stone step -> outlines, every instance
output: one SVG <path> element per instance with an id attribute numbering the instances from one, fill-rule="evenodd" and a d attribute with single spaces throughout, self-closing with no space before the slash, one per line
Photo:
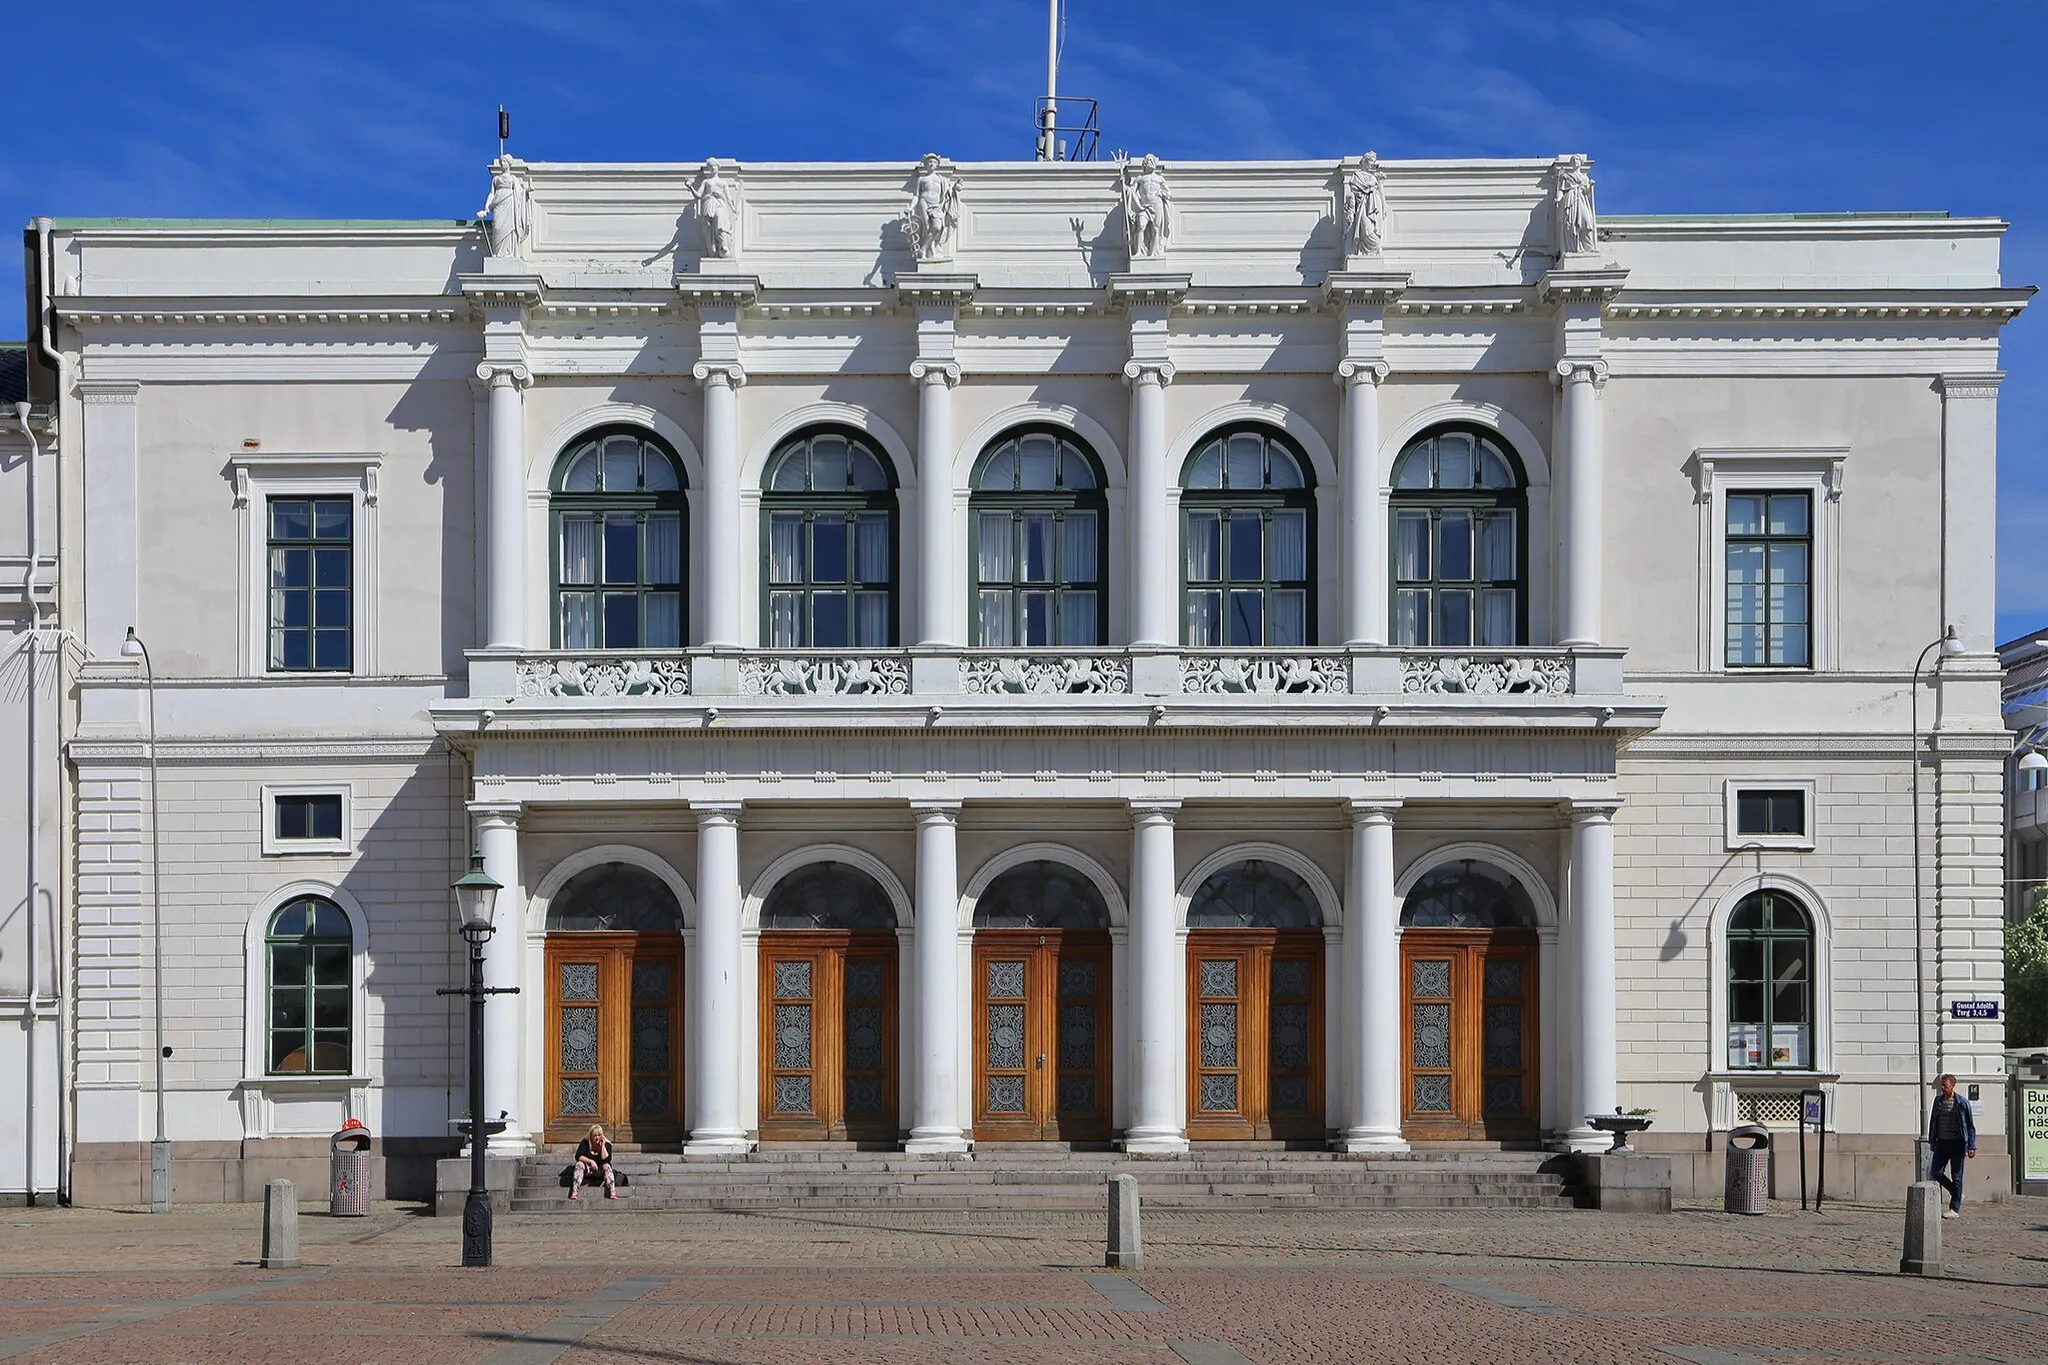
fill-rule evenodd
<path id="1" fill-rule="evenodd" d="M 512 1213 L 554 1214 L 597 1210 L 607 1212 L 728 1212 L 807 1210 L 953 1211 L 1034 1209 L 1048 1211 L 1101 1211 L 1102 1198 L 1075 1199 L 1048 1197 L 1021 1203 L 1012 1196 L 953 1194 L 906 1197 L 894 1194 L 882 1197 L 750 1195 L 713 1196 L 647 1195 L 628 1191 L 615 1201 L 605 1201 L 593 1190 L 580 1199 L 514 1197 Z M 1567 1194 L 1434 1195 L 1406 1192 L 1296 1195 L 1285 1194 L 1195 1195 L 1147 1198 L 1148 1206 L 1160 1209 L 1230 1209 L 1252 1211 L 1267 1209 L 1308 1208 L 1367 1210 L 1493 1208 L 1572 1209 L 1575 1201 Z"/>

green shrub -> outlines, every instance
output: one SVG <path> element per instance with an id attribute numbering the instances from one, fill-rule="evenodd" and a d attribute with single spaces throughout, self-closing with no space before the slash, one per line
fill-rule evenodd
<path id="1" fill-rule="evenodd" d="M 2011 1048 L 2032 1048 L 2048 1046 L 2048 886 L 2034 892 L 2026 918 L 2005 928 L 2006 1018 L 2006 1047 Z"/>

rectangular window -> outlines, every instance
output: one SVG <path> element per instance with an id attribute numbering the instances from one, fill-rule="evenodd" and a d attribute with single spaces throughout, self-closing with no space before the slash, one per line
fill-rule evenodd
<path id="1" fill-rule="evenodd" d="M 1804 492 L 1729 492 L 1725 506 L 1725 656 L 1728 667 L 1811 667 L 1812 496 Z"/>
<path id="2" fill-rule="evenodd" d="M 342 799 L 339 793 L 278 795 L 274 803 L 274 833 L 278 840 L 313 840 L 334 841 L 342 838 Z"/>
<path id="3" fill-rule="evenodd" d="M 350 497 L 269 498 L 268 503 L 268 664 L 273 671 L 350 671 L 353 663 L 353 501 Z"/>
<path id="4" fill-rule="evenodd" d="M 1744 789 L 1737 792 L 1737 809 L 1736 832 L 1738 836 L 1803 836 L 1805 832 L 1805 792 L 1800 790 L 1774 790 Z"/>
<path id="5" fill-rule="evenodd" d="M 258 824 L 263 854 L 269 856 L 316 854 L 334 856 L 353 853 L 351 790 L 347 784 L 263 786 Z"/>
<path id="6" fill-rule="evenodd" d="M 1817 781 L 1803 776 L 1754 774 L 1724 781 L 1724 846 L 1731 851 L 1760 848 L 1809 850 L 1816 847 L 1817 805 Z"/>

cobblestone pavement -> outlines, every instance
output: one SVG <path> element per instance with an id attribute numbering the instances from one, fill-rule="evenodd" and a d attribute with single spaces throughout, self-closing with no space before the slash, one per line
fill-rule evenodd
<path id="1" fill-rule="evenodd" d="M 1078 1212 L 635 1214 L 500 1217 L 493 1269 L 459 1269 L 459 1222 L 383 1204 L 366 1220 L 304 1216 L 299 1270 L 257 1268 L 261 1206 L 196 1206 L 165 1215 L 105 1210 L 0 1210 L 0 1360 L 27 1362 L 481 1362 L 488 1365 L 756 1365 L 784 1362 L 1029 1362 L 1033 1365 L 1279 1365 L 1283 1362 L 1691 1362 L 1697 1365 L 1842 1365 L 1846 1362 L 2048 1361 L 2048 1200 L 1974 1206 L 1963 1221 L 1944 1223 L 1952 1274 L 1938 1281 L 1895 1276 L 1902 1210 L 1847 1206 L 1745 1219 L 1694 1206 L 1665 1217 L 1522 1211 L 1145 1213 L 1147 1268 L 1132 1275 L 1102 1271 L 1102 1217 Z"/>

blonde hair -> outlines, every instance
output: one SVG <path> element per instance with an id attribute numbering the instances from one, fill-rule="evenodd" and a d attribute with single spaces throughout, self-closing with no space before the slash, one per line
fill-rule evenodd
<path id="1" fill-rule="evenodd" d="M 587 1138 L 605 1138 L 608 1142 L 608 1136 L 604 1131 L 602 1124 L 592 1124 L 588 1132 Z"/>

